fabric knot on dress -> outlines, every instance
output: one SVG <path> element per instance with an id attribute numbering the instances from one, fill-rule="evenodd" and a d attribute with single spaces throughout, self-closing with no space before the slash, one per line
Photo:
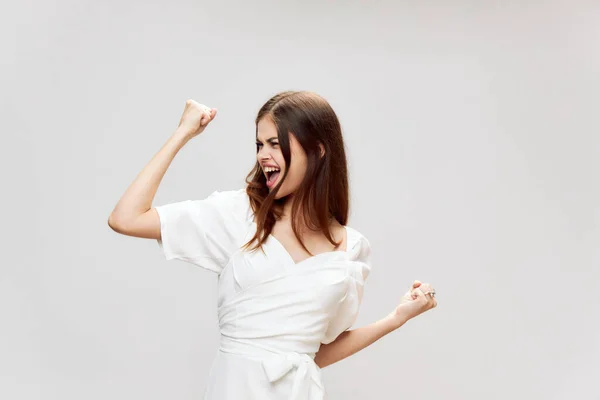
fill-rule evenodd
<path id="1" fill-rule="evenodd" d="M 295 367 L 296 370 L 290 400 L 298 400 L 302 399 L 319 400 L 323 399 L 323 388 L 321 372 L 313 359 L 307 354 L 293 353 L 277 354 L 269 357 L 263 360 L 262 363 L 266 376 L 271 383 L 275 382 L 292 371 Z"/>

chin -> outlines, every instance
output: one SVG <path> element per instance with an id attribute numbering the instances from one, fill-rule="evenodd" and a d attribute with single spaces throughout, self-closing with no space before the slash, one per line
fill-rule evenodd
<path id="1" fill-rule="evenodd" d="M 286 197 L 287 195 L 285 192 L 284 194 L 281 190 L 276 194 L 275 199 L 280 199 Z"/>
<path id="2" fill-rule="evenodd" d="M 275 199 L 279 199 L 287 196 L 288 194 L 285 190 L 284 188 L 280 188 L 277 193 L 275 197 Z M 275 189 L 270 187 L 269 192 L 271 192 Z"/>
<path id="3" fill-rule="evenodd" d="M 278 192 L 276 196 L 276 199 L 286 198 L 287 197 L 291 198 L 294 193 L 295 189 L 290 190 L 282 187 Z"/>

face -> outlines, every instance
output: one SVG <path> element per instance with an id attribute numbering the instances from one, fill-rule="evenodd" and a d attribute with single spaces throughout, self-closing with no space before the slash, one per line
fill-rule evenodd
<path id="1" fill-rule="evenodd" d="M 270 117 L 266 116 L 259 121 L 257 128 L 258 133 L 257 140 L 257 160 L 267 178 L 267 185 L 270 191 L 277 185 L 284 174 L 287 167 L 285 163 L 281 149 L 280 149 L 276 126 Z M 290 134 L 291 165 L 289 167 L 288 175 L 284 183 L 278 192 L 276 198 L 283 198 L 295 192 L 304 178 L 307 166 L 307 159 L 305 151 L 296 139 L 293 134 Z"/>

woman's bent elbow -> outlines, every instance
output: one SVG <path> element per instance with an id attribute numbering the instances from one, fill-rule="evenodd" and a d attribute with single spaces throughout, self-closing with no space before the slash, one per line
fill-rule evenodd
<path id="1" fill-rule="evenodd" d="M 160 224 L 160 219 L 158 213 L 152 209 L 151 209 L 146 212 L 134 218 L 127 218 L 119 217 L 115 214 L 111 214 L 108 219 L 108 224 L 111 229 L 116 232 L 124 235 L 138 237 L 142 238 L 157 239 L 161 237 Z"/>

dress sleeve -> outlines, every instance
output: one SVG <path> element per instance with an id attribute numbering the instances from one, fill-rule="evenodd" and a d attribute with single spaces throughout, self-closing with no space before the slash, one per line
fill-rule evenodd
<path id="1" fill-rule="evenodd" d="M 204 268 L 220 274 L 234 252 L 242 245 L 249 226 L 249 201 L 244 189 L 230 191 L 214 192 L 204 200 L 188 200 L 155 207 L 160 218 L 161 238 L 157 240 L 159 246 L 162 250 L 166 260 L 178 259 Z"/>
<path id="2" fill-rule="evenodd" d="M 333 341 L 343 332 L 349 329 L 355 323 L 362 300 L 364 285 L 371 271 L 371 263 L 370 259 L 371 251 L 370 242 L 362 235 L 352 248 L 349 266 L 348 281 L 346 294 L 342 298 L 339 303 L 336 313 L 330 322 L 322 343 L 327 344 Z"/>

